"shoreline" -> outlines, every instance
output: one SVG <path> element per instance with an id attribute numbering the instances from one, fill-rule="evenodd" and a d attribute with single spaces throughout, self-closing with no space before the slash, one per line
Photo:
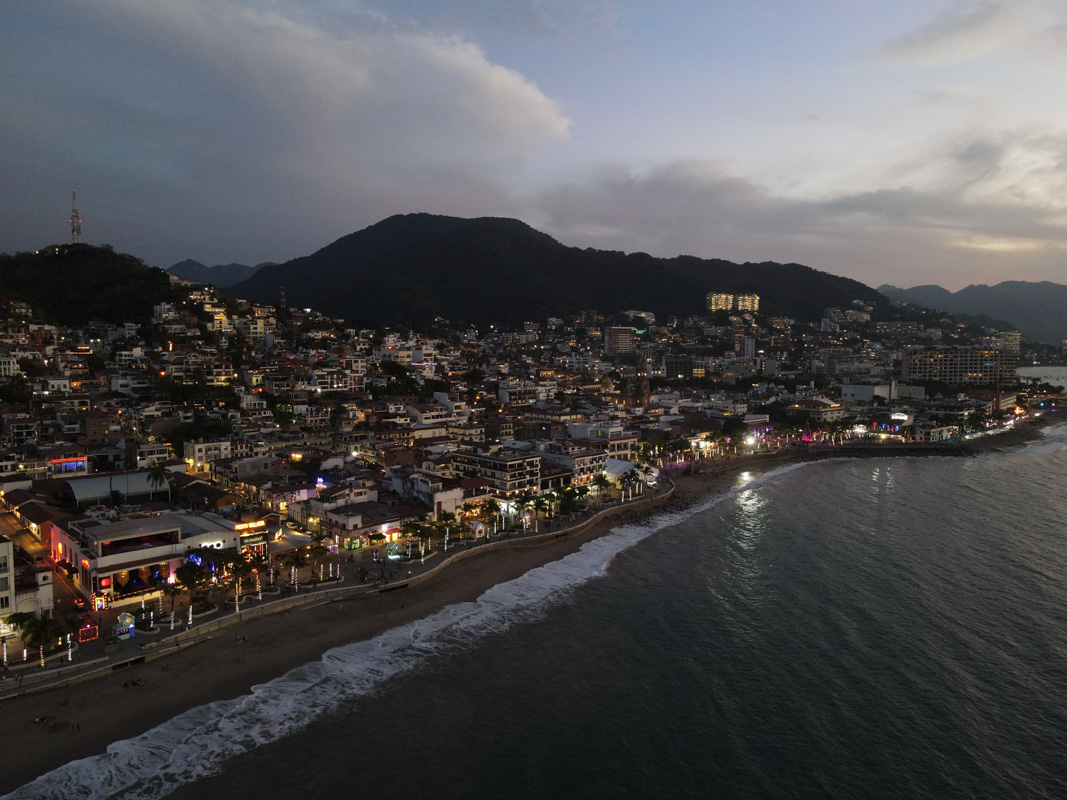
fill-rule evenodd
<path id="1" fill-rule="evenodd" d="M 0 727 L 0 750 L 5 756 L 5 769 L 0 772 L 0 794 L 9 792 L 71 761 L 102 754 L 112 742 L 133 738 L 194 707 L 247 695 L 254 685 L 263 684 L 299 666 L 317 660 L 334 647 L 369 639 L 398 625 L 421 619 L 447 606 L 475 600 L 491 588 L 579 550 L 586 543 L 607 534 L 618 524 L 645 517 L 673 505 L 673 495 L 666 495 L 655 505 L 615 507 L 604 519 L 586 524 L 570 535 L 542 540 L 509 540 L 507 546 L 482 552 L 475 550 L 400 591 L 358 595 L 294 608 L 240 622 L 240 628 L 227 627 L 158 658 L 75 684 L 9 698 L 0 702 L 0 713 L 7 724 Z M 33 718 L 50 717 L 49 722 L 34 724 Z M 124 685 L 140 679 L 143 685 Z"/>
<path id="2" fill-rule="evenodd" d="M 732 487 L 743 472 L 768 473 L 790 464 L 833 458 L 900 457 L 899 449 L 851 451 L 848 445 L 829 448 L 799 449 L 735 458 L 672 474 L 674 494 L 650 507 L 617 507 L 606 517 L 564 537 L 540 541 L 511 541 L 511 546 L 477 553 L 444 565 L 431 576 L 400 591 L 351 597 L 319 605 L 295 608 L 240 622 L 241 641 L 227 627 L 161 658 L 77 684 L 0 700 L 0 713 L 7 724 L 0 727 L 0 752 L 5 753 L 5 768 L 0 774 L 0 793 L 7 793 L 71 761 L 100 754 L 113 742 L 135 737 L 187 710 L 212 702 L 236 698 L 298 666 L 317 660 L 330 648 L 371 638 L 392 627 L 422 618 L 450 604 L 474 601 L 487 590 L 579 550 L 583 544 L 607 534 L 620 523 L 690 506 Z M 1040 438 L 1042 429 L 1061 422 L 1046 416 L 1013 430 L 966 442 L 967 452 L 912 451 L 904 455 L 968 455 L 1006 450 Z M 33 724 L 39 715 L 54 718 L 48 723 Z M 124 686 L 140 678 L 144 685 Z"/>

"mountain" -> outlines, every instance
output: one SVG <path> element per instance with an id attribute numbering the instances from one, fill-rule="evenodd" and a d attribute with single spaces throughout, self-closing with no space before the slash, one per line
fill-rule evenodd
<path id="1" fill-rule="evenodd" d="M 12 256 L 0 255 L 0 300 L 25 302 L 51 322 L 71 326 L 83 325 L 92 320 L 119 323 L 128 321 L 145 323 L 151 319 L 153 307 L 160 302 L 172 300 L 174 295 L 167 272 L 147 265 L 131 255 L 117 253 L 108 246 L 97 247 L 85 244 L 49 245 L 35 252 L 21 252 Z"/>
<path id="2" fill-rule="evenodd" d="M 180 278 L 196 283 L 212 284 L 219 288 L 225 288 L 250 278 L 261 268 L 272 262 L 267 262 L 254 266 L 250 266 L 237 263 L 209 266 L 191 259 L 186 259 L 167 268 L 168 272 Z"/>
<path id="3" fill-rule="evenodd" d="M 605 313 L 635 308 L 666 316 L 704 314 L 707 292 L 759 293 L 762 311 L 812 322 L 821 319 L 825 307 L 847 305 L 856 299 L 885 302 L 876 291 L 858 282 L 795 264 L 742 264 L 684 256 L 664 260 L 645 254 L 568 247 L 518 220 L 503 218 L 466 219 L 425 214 L 397 215 L 340 239 L 310 255 L 260 269 L 254 276 L 227 289 L 232 295 L 257 302 L 276 302 L 283 286 L 289 305 L 314 308 L 330 316 L 380 321 L 384 323 L 419 324 L 441 317 L 463 322 L 513 324 L 594 309 Z"/>
<path id="4" fill-rule="evenodd" d="M 879 291 L 890 299 L 904 301 L 954 314 L 990 317 L 1007 321 L 1028 338 L 1054 345 L 1060 345 L 1067 337 L 1067 286 L 1050 282 L 1005 281 L 992 286 L 982 284 L 969 286 L 954 293 L 940 287 L 926 285 L 905 289 L 888 285 L 879 286 Z"/>

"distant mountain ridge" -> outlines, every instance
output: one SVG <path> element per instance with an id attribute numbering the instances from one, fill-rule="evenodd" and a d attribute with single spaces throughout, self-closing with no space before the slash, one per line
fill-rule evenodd
<path id="1" fill-rule="evenodd" d="M 1007 321 L 1028 338 L 1058 346 L 1067 338 L 1067 285 L 1048 282 L 1005 281 L 991 286 L 983 284 L 968 286 L 955 293 L 935 285 L 924 285 L 905 289 L 889 285 L 880 286 L 878 291 L 890 299 L 912 303 L 951 314 L 964 314 L 974 316 L 984 316 Z"/>
<path id="2" fill-rule="evenodd" d="M 796 264 L 758 263 L 743 264 L 685 256 L 666 259 L 643 254 L 569 247 L 518 220 L 492 217 L 469 219 L 424 214 L 397 215 L 341 238 L 308 256 L 264 267 L 246 280 L 227 289 L 236 296 L 258 302 L 276 302 L 283 285 L 290 305 L 314 308 L 328 315 L 402 324 L 421 324 L 440 316 L 458 322 L 514 324 L 576 313 L 589 308 L 608 313 L 635 307 L 664 315 L 686 316 L 706 313 L 705 295 L 711 292 L 760 294 L 761 311 L 816 323 L 828 306 L 847 306 L 855 299 L 886 302 L 875 290 L 856 281 Z"/>
<path id="3" fill-rule="evenodd" d="M 258 270 L 273 262 L 265 262 L 255 266 L 250 266 L 237 263 L 209 266 L 191 259 L 186 259 L 169 267 L 166 271 L 180 278 L 196 283 L 212 284 L 219 288 L 226 288 L 252 277 Z"/>

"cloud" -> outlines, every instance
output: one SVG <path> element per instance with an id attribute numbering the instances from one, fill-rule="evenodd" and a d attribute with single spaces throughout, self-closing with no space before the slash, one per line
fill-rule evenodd
<path id="1" fill-rule="evenodd" d="M 508 182 L 545 148 L 568 137 L 570 123 L 556 102 L 519 73 L 490 62 L 479 48 L 459 37 L 395 25 L 380 15 L 333 17 L 333 26 L 283 7 L 193 0 L 164 4 L 101 0 L 90 7 L 75 2 L 23 8 L 9 35 L 0 34 L 0 64 L 11 77 L 0 93 L 14 121 L 0 129 L 0 171 L 16 177 L 30 195 L 43 174 L 61 186 L 78 185 L 87 230 L 101 235 L 102 223 L 140 228 L 146 212 L 169 217 L 169 223 L 147 224 L 148 237 L 170 224 L 172 245 L 203 259 L 251 250 L 235 240 L 248 236 L 246 218 L 258 218 L 262 240 L 252 253 L 273 259 L 297 254 L 391 213 L 447 206 L 455 213 L 483 213 L 506 204 Z M 33 53 L 55 35 L 65 39 L 68 48 L 42 59 Z M 118 231 L 105 234 L 115 245 L 141 252 L 152 251 L 148 242 L 124 242 Z M 212 253 L 194 247 L 212 241 Z"/>
<path id="2" fill-rule="evenodd" d="M 487 26 L 510 33 L 540 38 L 557 39 L 573 42 L 598 37 L 617 38 L 625 34 L 621 26 L 625 13 L 615 0 L 432 0 L 421 10 L 438 24 L 447 24 L 466 29 Z"/>
<path id="3" fill-rule="evenodd" d="M 955 0 L 944 13 L 927 24 L 899 35 L 886 43 L 883 54 L 889 61 L 929 65 L 968 60 L 985 54 L 1022 38 L 1025 0 Z"/>
<path id="4" fill-rule="evenodd" d="M 1067 246 L 1067 136 L 1033 131 L 1008 131 L 939 144 L 928 152 L 922 186 L 906 185 L 813 198 L 786 197 L 710 161 L 676 162 L 638 173 L 617 166 L 547 190 L 539 197 L 538 216 L 545 229 L 568 244 L 641 251 L 667 257 L 684 254 L 741 261 L 796 261 L 877 285 L 931 282 L 932 276 L 955 275 L 962 286 L 979 278 L 995 282 L 1010 274 L 1022 279 L 1063 281 L 1062 265 Z"/>
<path id="5" fill-rule="evenodd" d="M 576 39 L 591 33 L 616 35 L 620 33 L 619 25 L 623 15 L 618 5 L 610 0 L 507 0 L 491 3 L 494 18 L 499 24 L 511 26 L 518 24 L 527 31 L 538 34 Z"/>

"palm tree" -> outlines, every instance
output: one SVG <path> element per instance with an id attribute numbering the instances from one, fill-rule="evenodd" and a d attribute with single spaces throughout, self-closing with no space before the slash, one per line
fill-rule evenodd
<path id="1" fill-rule="evenodd" d="M 7 624 L 15 627 L 21 629 L 23 625 L 35 619 L 36 615 L 30 612 L 15 612 L 2 619 Z"/>
<path id="2" fill-rule="evenodd" d="M 307 553 L 308 557 L 314 560 L 314 568 L 313 572 L 317 570 L 319 573 L 319 580 L 322 580 L 322 566 L 321 559 L 329 554 L 328 547 L 323 543 L 328 536 L 320 531 L 312 535 L 314 542 L 308 549 Z"/>
<path id="3" fill-rule="evenodd" d="M 585 486 L 574 487 L 574 493 L 577 499 L 581 501 L 585 499 L 589 493 L 589 488 Z"/>
<path id="4" fill-rule="evenodd" d="M 522 511 L 522 516 L 525 530 L 526 511 L 533 506 L 538 496 L 528 490 L 522 492 L 516 501 L 516 503 Z"/>
<path id="5" fill-rule="evenodd" d="M 601 504 L 603 491 L 611 487 L 611 481 L 602 473 L 598 473 L 593 480 L 593 485 L 596 489 L 597 505 Z"/>
<path id="6" fill-rule="evenodd" d="M 640 484 L 642 493 L 648 484 L 648 478 L 653 475 L 654 469 L 651 465 L 642 463 L 636 466 L 636 469 L 640 472 L 641 478 Z"/>
<path id="7" fill-rule="evenodd" d="M 547 515 L 551 508 L 551 504 L 548 498 L 544 496 L 539 496 L 533 500 L 532 506 L 535 512 L 535 520 L 536 518 L 536 514 L 542 514 Z"/>
<path id="8" fill-rule="evenodd" d="M 269 554 L 257 553 L 248 557 L 248 561 L 256 577 L 255 583 L 258 599 L 262 601 L 261 575 L 261 571 L 265 568 L 270 569 L 270 559 Z M 271 570 L 271 580 L 273 580 L 273 573 Z"/>
<path id="9" fill-rule="evenodd" d="M 298 570 L 307 564 L 307 559 L 304 552 L 299 549 L 295 549 L 286 554 L 282 563 L 291 569 L 290 581 L 297 590 L 298 588 Z"/>
<path id="10" fill-rule="evenodd" d="M 253 568 L 252 564 L 242 555 L 238 554 L 229 564 L 229 568 L 234 577 L 235 603 L 235 610 L 239 611 L 240 596 L 244 577 L 251 573 Z"/>
<path id="11" fill-rule="evenodd" d="M 568 486 L 563 488 L 558 492 L 559 502 L 559 512 L 562 514 L 571 514 L 575 510 L 576 500 L 576 491 L 574 487 Z"/>
<path id="12" fill-rule="evenodd" d="M 422 523 L 416 518 L 408 518 L 403 521 L 401 525 L 401 532 L 408 540 L 408 553 L 410 556 L 411 540 L 421 536 L 421 531 Z"/>
<path id="13" fill-rule="evenodd" d="M 65 623 L 58 618 L 42 614 L 41 616 L 36 616 L 21 625 L 20 636 L 28 647 L 37 647 L 39 650 L 40 666 L 45 668 L 45 647 L 50 641 L 59 639 L 69 631 Z"/>
<path id="14" fill-rule="evenodd" d="M 441 512 L 438 516 L 438 518 L 434 525 L 435 529 L 441 532 L 443 543 L 446 536 L 451 537 L 452 532 L 458 528 L 458 520 L 457 515 L 453 512 Z"/>
<path id="15" fill-rule="evenodd" d="M 194 594 L 198 587 L 207 581 L 208 577 L 207 570 L 201 565 L 194 562 L 188 562 L 175 569 L 174 573 L 176 579 L 181 586 L 189 592 L 189 607 L 187 624 L 192 626 Z"/>
<path id="16" fill-rule="evenodd" d="M 496 499 L 490 498 L 482 503 L 482 507 L 489 516 L 490 520 L 496 517 L 500 514 L 501 508 L 500 504 Z"/>
<path id="17" fill-rule="evenodd" d="M 156 462 L 148 469 L 148 480 L 151 485 L 158 487 L 166 486 L 168 493 L 168 503 L 171 503 L 171 489 L 169 481 L 169 472 L 161 462 Z"/>
<path id="18" fill-rule="evenodd" d="M 175 624 L 175 609 L 177 598 L 185 588 L 179 583 L 165 583 L 160 587 L 163 594 L 169 597 L 171 601 L 170 630 L 173 631 Z"/>

